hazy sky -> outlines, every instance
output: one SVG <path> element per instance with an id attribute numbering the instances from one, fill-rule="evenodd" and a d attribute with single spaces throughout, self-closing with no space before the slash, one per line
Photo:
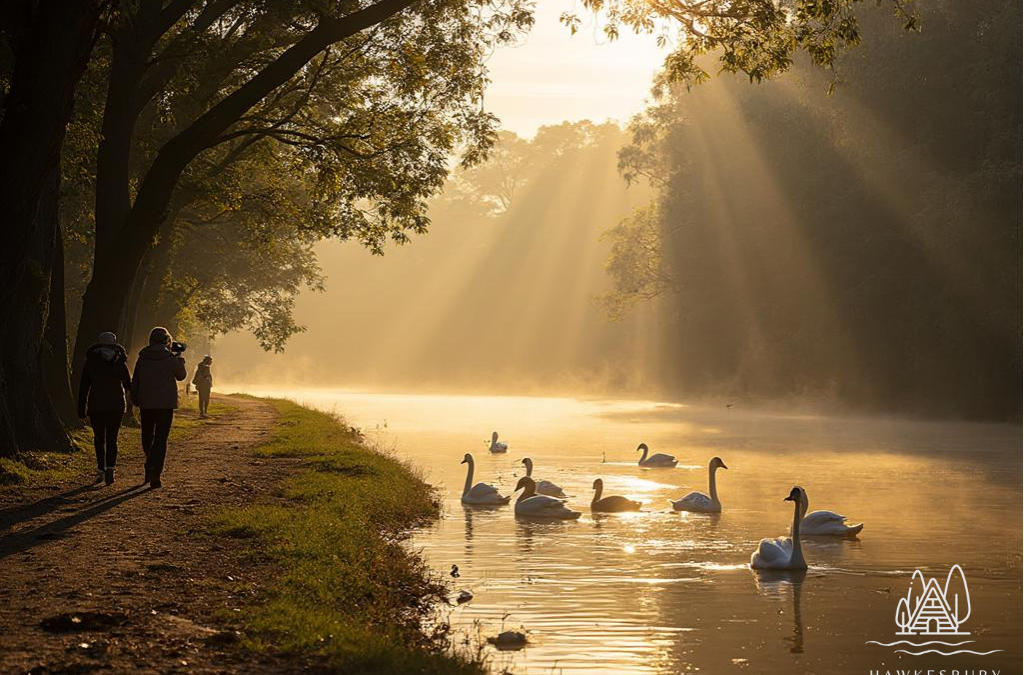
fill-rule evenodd
<path id="1" fill-rule="evenodd" d="M 590 119 L 598 122 L 613 119 L 624 122 L 641 109 L 649 93 L 651 79 L 663 60 L 664 51 L 656 48 L 654 36 L 641 36 L 625 33 L 616 41 L 608 42 L 592 20 L 573 36 L 559 21 L 560 13 L 572 7 L 572 2 L 548 0 L 536 8 L 536 25 L 519 46 L 499 49 L 488 61 L 492 83 L 487 93 L 486 107 L 501 118 L 504 128 L 527 137 L 532 136 L 539 126 L 570 120 Z"/>

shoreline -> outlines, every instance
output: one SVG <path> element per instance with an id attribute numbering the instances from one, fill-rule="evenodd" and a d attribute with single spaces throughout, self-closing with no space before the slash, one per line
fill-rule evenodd
<path id="1" fill-rule="evenodd" d="M 8 576 L 0 594 L 0 671 L 49 673 L 109 669 L 114 672 L 283 673 L 356 669 L 362 672 L 482 673 L 482 663 L 453 655 L 446 632 L 427 636 L 420 628 L 447 591 L 403 540 L 414 527 L 436 520 L 440 507 L 432 491 L 408 466 L 369 447 L 355 430 L 329 415 L 286 402 L 216 394 L 208 420 L 198 421 L 190 400 L 177 413 L 163 489 L 143 488 L 136 428 L 122 428 L 117 483 L 109 487 L 91 484 L 91 444 L 43 464 L 23 476 L 23 483 L 0 486 L 0 556 Z"/>

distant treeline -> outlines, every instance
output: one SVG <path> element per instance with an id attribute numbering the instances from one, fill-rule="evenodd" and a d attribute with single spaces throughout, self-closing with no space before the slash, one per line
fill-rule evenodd
<path id="1" fill-rule="evenodd" d="M 636 300 L 657 297 L 662 316 L 662 382 L 676 392 L 766 398 L 811 397 L 887 412 L 960 416 L 979 419 L 1019 419 L 1021 408 L 1021 3 L 1001 2 L 936 2 L 921 6 L 922 32 L 906 35 L 879 13 L 864 14 L 864 43 L 841 61 L 836 95 L 827 97 L 828 75 L 801 64 L 779 81 L 761 86 L 723 80 L 675 94 L 633 121 L 634 143 L 620 154 L 622 171 L 631 179 L 649 178 L 659 189 L 659 198 L 615 230 L 616 250 L 609 267 L 618 288 L 608 302 L 618 312 Z"/>

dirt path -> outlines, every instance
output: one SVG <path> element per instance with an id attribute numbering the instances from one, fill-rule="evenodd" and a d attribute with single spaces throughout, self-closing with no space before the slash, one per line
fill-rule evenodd
<path id="1" fill-rule="evenodd" d="M 272 498 L 272 486 L 295 465 L 292 461 L 255 459 L 251 449 L 268 436 L 277 411 L 258 401 L 219 398 L 236 410 L 221 414 L 170 446 L 161 490 L 141 488 L 142 458 L 137 451 L 119 459 L 117 482 L 113 486 L 86 485 L 93 477 L 85 476 L 76 484 L 0 497 L 0 673 L 290 673 L 313 665 L 265 656 L 257 659 L 239 647 L 232 617 L 241 603 L 259 594 L 259 580 L 273 571 L 246 557 L 244 542 L 211 537 L 204 532 L 208 516 L 219 508 Z M 138 430 L 122 429 L 122 439 Z"/>

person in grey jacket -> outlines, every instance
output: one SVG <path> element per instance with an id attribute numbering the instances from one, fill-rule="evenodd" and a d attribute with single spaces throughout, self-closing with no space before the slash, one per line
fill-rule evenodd
<path id="1" fill-rule="evenodd" d="M 161 488 L 161 476 L 164 466 L 169 432 L 173 422 L 174 411 L 178 405 L 178 391 L 177 382 L 187 378 L 185 360 L 180 354 L 171 351 L 172 337 L 164 327 L 156 327 L 151 330 L 148 346 L 140 350 L 132 379 L 132 400 L 140 408 L 142 445 L 146 458 L 146 473 L 144 482 L 149 483 L 151 488 Z"/>

